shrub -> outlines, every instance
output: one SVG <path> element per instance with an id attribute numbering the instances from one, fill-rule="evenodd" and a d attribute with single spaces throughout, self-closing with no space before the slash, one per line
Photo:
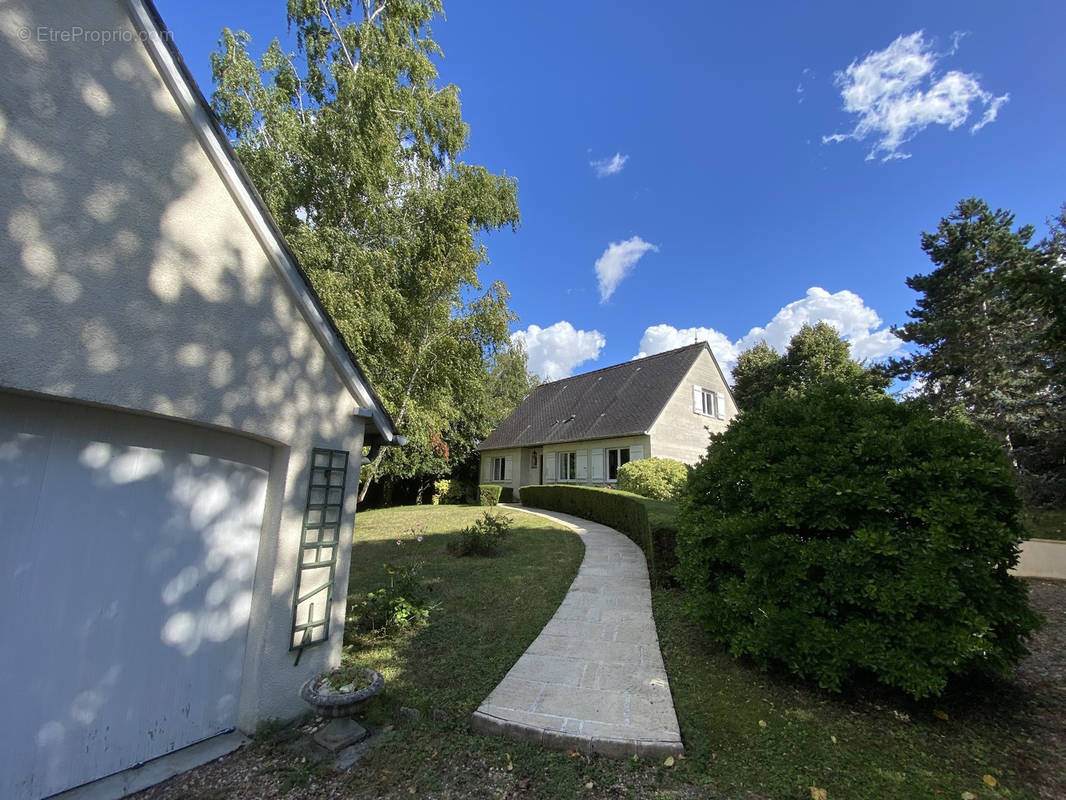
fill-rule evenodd
<path id="1" fill-rule="evenodd" d="M 630 537 L 644 552 L 651 579 L 657 586 L 670 583 L 670 571 L 675 563 L 674 550 L 674 504 L 654 501 L 637 495 L 607 488 L 565 485 L 532 485 L 520 488 L 521 501 L 524 505 L 558 511 L 591 520 L 612 527 Z"/>
<path id="2" fill-rule="evenodd" d="M 499 502 L 511 503 L 514 502 L 514 492 L 513 487 L 502 487 L 502 489 L 499 498 Z"/>
<path id="3" fill-rule="evenodd" d="M 434 494 L 432 500 L 433 505 L 442 504 L 462 504 L 466 502 L 468 491 L 468 487 L 458 480 L 450 479 L 442 479 L 434 482 Z"/>
<path id="4" fill-rule="evenodd" d="M 479 504 L 483 506 L 496 506 L 500 499 L 502 487 L 495 485 L 479 485 Z"/>
<path id="5" fill-rule="evenodd" d="M 459 557 L 471 555 L 486 556 L 494 554 L 510 532 L 511 519 L 502 512 L 485 511 L 481 518 L 477 519 L 473 525 L 460 531 L 456 538 L 449 541 L 446 546 L 448 552 Z"/>
<path id="6" fill-rule="evenodd" d="M 618 489 L 640 495 L 647 498 L 663 501 L 677 501 L 688 476 L 688 467 L 681 462 L 665 458 L 655 457 L 628 462 L 618 469 Z"/>
<path id="7" fill-rule="evenodd" d="M 422 561 L 406 566 L 387 563 L 383 567 L 389 578 L 389 585 L 372 592 L 350 606 L 347 623 L 353 630 L 365 632 L 372 631 L 388 633 L 425 623 L 428 619 L 431 609 L 421 582 L 421 572 L 424 565 Z M 400 545 L 403 540 L 396 540 Z"/>
<path id="8" fill-rule="evenodd" d="M 1004 677 L 1026 651 L 1022 642 L 1041 621 L 1028 607 L 1025 584 L 1010 575 L 1023 534 L 1012 470 L 998 444 L 964 421 L 936 419 L 927 409 L 912 403 L 898 404 L 886 396 L 863 396 L 832 382 L 792 395 L 777 394 L 735 420 L 727 431 L 717 435 L 687 484 L 678 516 L 678 577 L 687 591 L 692 612 L 713 637 L 764 665 L 775 662 L 834 691 L 850 678 L 868 674 L 917 698 L 941 693 L 952 676 L 978 671 Z"/>

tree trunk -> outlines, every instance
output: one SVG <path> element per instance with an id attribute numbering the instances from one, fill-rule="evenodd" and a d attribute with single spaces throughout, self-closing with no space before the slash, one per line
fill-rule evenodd
<path id="1" fill-rule="evenodd" d="M 398 431 L 404 420 L 413 389 L 415 381 L 421 370 L 424 354 L 430 339 L 430 330 L 431 312 L 426 319 L 419 342 L 415 364 L 406 387 L 401 407 L 394 421 Z M 368 467 L 369 472 L 361 487 L 358 499 L 361 503 L 366 495 L 371 484 L 375 479 L 382 460 L 386 452 L 383 447 L 378 455 Z"/>

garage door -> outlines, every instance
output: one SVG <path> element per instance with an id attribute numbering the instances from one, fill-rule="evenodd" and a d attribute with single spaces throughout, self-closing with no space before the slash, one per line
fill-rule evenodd
<path id="1" fill-rule="evenodd" d="M 38 798 L 108 775 L 235 727 L 254 570 L 271 452 L 267 445 L 207 429 L 123 413 L 0 393 L 0 685 L 6 698 L 0 735 L 0 798 Z"/>

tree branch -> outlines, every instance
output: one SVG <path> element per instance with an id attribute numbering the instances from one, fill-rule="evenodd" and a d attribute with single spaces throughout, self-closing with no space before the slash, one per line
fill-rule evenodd
<path id="1" fill-rule="evenodd" d="M 332 16 L 329 11 L 326 0 L 320 0 L 320 6 L 340 44 L 345 58 L 348 64 L 355 73 L 358 69 L 358 63 L 354 61 L 346 45 L 339 29 L 334 21 Z"/>

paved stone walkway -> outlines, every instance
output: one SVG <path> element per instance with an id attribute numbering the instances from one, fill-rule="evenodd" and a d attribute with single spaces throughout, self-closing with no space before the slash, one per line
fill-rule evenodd
<path id="1" fill-rule="evenodd" d="M 556 520 L 578 532 L 585 544 L 585 555 L 576 578 L 554 616 L 471 718 L 474 730 L 540 743 L 547 747 L 619 757 L 635 754 L 651 757 L 684 752 L 654 623 L 646 561 L 640 548 L 623 534 L 609 527 L 561 513 L 507 506 L 512 509 Z"/>

